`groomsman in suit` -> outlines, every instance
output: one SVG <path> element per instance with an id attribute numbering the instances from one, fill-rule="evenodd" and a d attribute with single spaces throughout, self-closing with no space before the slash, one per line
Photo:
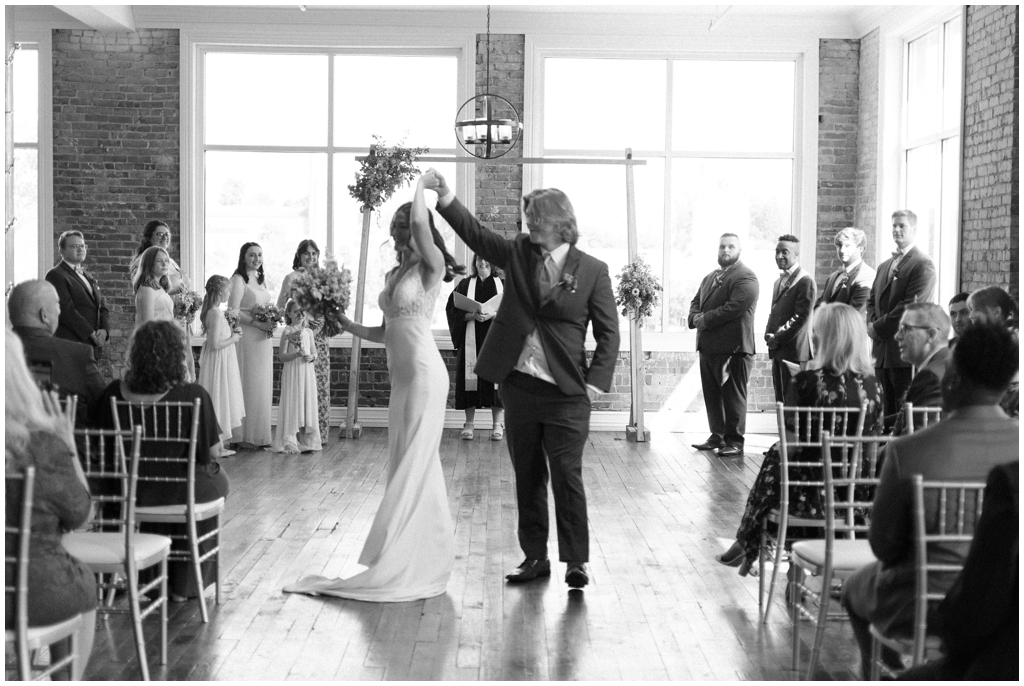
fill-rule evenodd
<path id="1" fill-rule="evenodd" d="M 57 328 L 61 309 L 58 295 L 52 284 L 42 280 L 30 280 L 17 285 L 11 290 L 8 300 L 8 312 L 13 329 L 23 342 L 26 360 L 31 368 L 43 368 L 49 371 L 49 381 L 63 394 L 71 394 L 79 397 L 76 425 L 88 426 L 90 406 L 102 393 L 106 385 L 95 359 L 92 346 L 57 338 L 53 335 Z"/>
<path id="2" fill-rule="evenodd" d="M 781 275 L 774 285 L 772 303 L 765 334 L 769 357 L 772 361 L 772 379 L 777 402 L 784 402 L 790 384 L 791 374 L 785 362 L 804 363 L 812 357 L 810 316 L 815 299 L 816 287 L 814 280 L 799 264 L 799 239 L 793 235 L 787 234 L 780 237 L 776 247 L 775 259 Z"/>
<path id="3" fill-rule="evenodd" d="M 864 262 L 862 254 L 866 244 L 866 235 L 864 231 L 853 227 L 847 227 L 838 232 L 834 240 L 843 267 L 829 276 L 815 306 L 836 302 L 850 305 L 863 312 L 866 308 L 876 271 Z"/>
<path id="4" fill-rule="evenodd" d="M 970 309 L 968 303 L 969 293 L 965 292 L 960 292 L 952 297 L 949 302 L 949 316 L 954 337 L 950 340 L 948 344 L 951 349 L 954 346 L 970 323 Z"/>
<path id="5" fill-rule="evenodd" d="M 912 380 L 912 365 L 902 359 L 895 338 L 904 309 L 910 302 L 932 302 L 936 282 L 936 274 L 933 262 L 915 244 L 917 217 L 911 210 L 898 210 L 892 214 L 892 234 L 898 250 L 878 267 L 867 305 L 867 332 L 873 343 L 873 354 L 877 379 L 882 383 L 886 415 L 896 414 L 899 402 Z"/>
<path id="6" fill-rule="evenodd" d="M 900 399 L 899 407 L 891 433 L 897 436 L 905 433 L 906 419 L 903 410 L 904 403 L 909 402 L 916 407 L 940 407 L 942 402 L 941 385 L 950 355 L 948 343 L 950 320 L 938 304 L 931 303 L 911 303 L 906 306 L 895 339 L 899 347 L 902 359 L 915 367 L 916 371 L 904 397 Z M 892 418 L 886 417 L 887 429 Z"/>
<path id="7" fill-rule="evenodd" d="M 577 230 L 573 208 L 565 194 L 556 189 L 533 190 L 522 199 L 522 209 L 529 232 L 508 240 L 485 229 L 454 195 L 441 175 L 432 169 L 425 174 L 426 187 L 438 192 L 437 210 L 473 252 L 506 272 L 504 297 L 476 362 L 476 375 L 497 385 L 506 413 L 507 440 L 514 469 L 519 516 L 518 539 L 527 559 L 505 578 L 511 583 L 520 583 L 551 575 L 547 551 L 548 529 L 547 486 L 549 475 L 554 496 L 560 560 L 567 563 L 566 583 L 574 589 L 588 584 L 589 532 L 582 469 L 583 451 L 587 441 L 592 400 L 610 388 L 619 348 L 619 322 L 607 265 L 576 248 Z M 588 325 L 592 326 L 597 349 L 588 365 L 583 342 Z"/>
<path id="8" fill-rule="evenodd" d="M 63 260 L 47 272 L 45 279 L 53 285 L 60 299 L 60 315 L 59 324 L 54 335 L 59 338 L 79 342 L 92 346 L 97 360 L 102 358 L 103 347 L 108 342 L 108 311 L 101 292 L 95 280 L 82 266 L 86 258 L 87 248 L 83 234 L 75 229 L 60 234 L 57 244 Z"/>
<path id="9" fill-rule="evenodd" d="M 687 321 L 689 327 L 697 329 L 697 344 L 703 392 L 711 435 L 704 443 L 692 445 L 699 450 L 717 450 L 720 457 L 743 456 L 748 380 L 755 350 L 753 322 L 760 285 L 754 272 L 740 261 L 741 248 L 738 235 L 731 233 L 721 235 L 718 251 L 719 268 L 706 276 L 691 303 Z"/>

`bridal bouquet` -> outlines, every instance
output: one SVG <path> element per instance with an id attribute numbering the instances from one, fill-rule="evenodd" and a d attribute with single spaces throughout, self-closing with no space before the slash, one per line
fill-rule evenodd
<path id="1" fill-rule="evenodd" d="M 254 305 L 250 310 L 250 316 L 256 321 L 273 323 L 275 328 L 278 323 L 283 319 L 283 311 L 276 306 L 270 303 Z M 272 337 L 273 330 L 265 332 L 268 338 Z"/>
<path id="2" fill-rule="evenodd" d="M 659 299 L 658 292 L 663 290 L 657 278 L 642 258 L 638 256 L 635 261 L 624 266 L 618 277 L 619 281 L 615 295 L 616 304 L 622 308 L 622 315 L 640 321 L 652 315 Z"/>
<path id="3" fill-rule="evenodd" d="M 397 189 L 413 180 L 420 172 L 415 166 L 415 156 L 429 152 L 429 148 L 405 148 L 400 144 L 388 147 L 380 136 L 373 135 L 374 143 L 370 145 L 368 155 L 363 159 L 359 171 L 355 174 L 356 183 L 347 187 L 353 198 L 360 202 L 363 210 L 377 209 L 392 196 Z"/>
<path id="4" fill-rule="evenodd" d="M 196 314 L 202 307 L 203 299 L 197 292 L 185 290 L 178 293 L 172 296 L 174 307 L 174 316 L 188 324 L 192 323 Z"/>
<path id="5" fill-rule="evenodd" d="M 349 305 L 352 276 L 350 270 L 343 267 L 339 270 L 336 262 L 333 257 L 327 255 L 324 267 L 311 268 L 301 272 L 293 279 L 291 286 L 291 296 L 305 313 L 313 318 L 322 318 L 324 322 L 324 332 L 328 337 L 340 333 L 342 329 L 340 318 Z"/>

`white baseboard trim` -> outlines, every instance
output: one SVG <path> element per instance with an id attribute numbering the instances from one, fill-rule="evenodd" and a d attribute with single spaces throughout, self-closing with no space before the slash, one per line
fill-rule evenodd
<path id="1" fill-rule="evenodd" d="M 706 414 L 697 412 L 669 412 L 649 412 L 645 416 L 645 428 L 660 432 L 706 434 L 708 430 Z M 613 432 L 625 432 L 630 413 L 623 411 L 596 411 L 591 414 L 590 431 Z M 747 414 L 746 434 L 777 434 L 777 422 L 775 413 L 759 412 Z M 387 428 L 387 407 L 359 408 L 358 423 L 367 428 Z M 462 428 L 465 421 L 464 411 L 448 408 L 445 414 L 444 429 Z M 479 409 L 474 423 L 477 429 L 483 430 L 491 428 L 491 416 L 487 409 Z M 345 407 L 331 407 L 331 426 L 338 426 L 345 421 Z M 276 425 L 279 406 L 272 406 L 272 422 Z"/>

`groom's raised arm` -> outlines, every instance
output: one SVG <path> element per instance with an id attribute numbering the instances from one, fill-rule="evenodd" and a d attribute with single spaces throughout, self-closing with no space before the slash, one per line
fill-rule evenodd
<path id="1" fill-rule="evenodd" d="M 513 249 L 512 242 L 485 228 L 476 218 L 455 196 L 454 192 L 449 189 L 443 177 L 435 169 L 431 169 L 423 175 L 425 187 L 436 191 L 438 195 L 437 210 L 472 251 L 489 262 L 501 268 L 505 268 Z"/>

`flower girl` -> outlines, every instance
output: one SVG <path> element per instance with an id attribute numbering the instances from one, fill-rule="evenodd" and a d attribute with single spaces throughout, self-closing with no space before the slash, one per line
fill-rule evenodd
<path id="1" fill-rule="evenodd" d="M 313 333 L 306 325 L 306 315 L 294 300 L 289 300 L 285 308 L 285 320 L 287 325 L 282 333 L 279 356 L 283 365 L 277 426 L 272 450 L 276 452 L 294 453 L 317 451 L 322 449 L 319 425 L 316 377 L 313 362 L 316 358 Z"/>
<path id="2" fill-rule="evenodd" d="M 205 295 L 200 315 L 201 327 L 207 338 L 200 355 L 200 370 L 197 382 L 204 387 L 211 397 L 219 425 L 222 445 L 231 438 L 232 430 L 241 425 L 245 413 L 241 382 L 235 346 L 240 339 L 240 331 L 237 324 L 231 325 L 220 306 L 227 302 L 230 292 L 230 281 L 225 277 L 213 274 L 207 282 Z M 235 453 L 225 448 L 221 454 L 227 456 Z"/>

